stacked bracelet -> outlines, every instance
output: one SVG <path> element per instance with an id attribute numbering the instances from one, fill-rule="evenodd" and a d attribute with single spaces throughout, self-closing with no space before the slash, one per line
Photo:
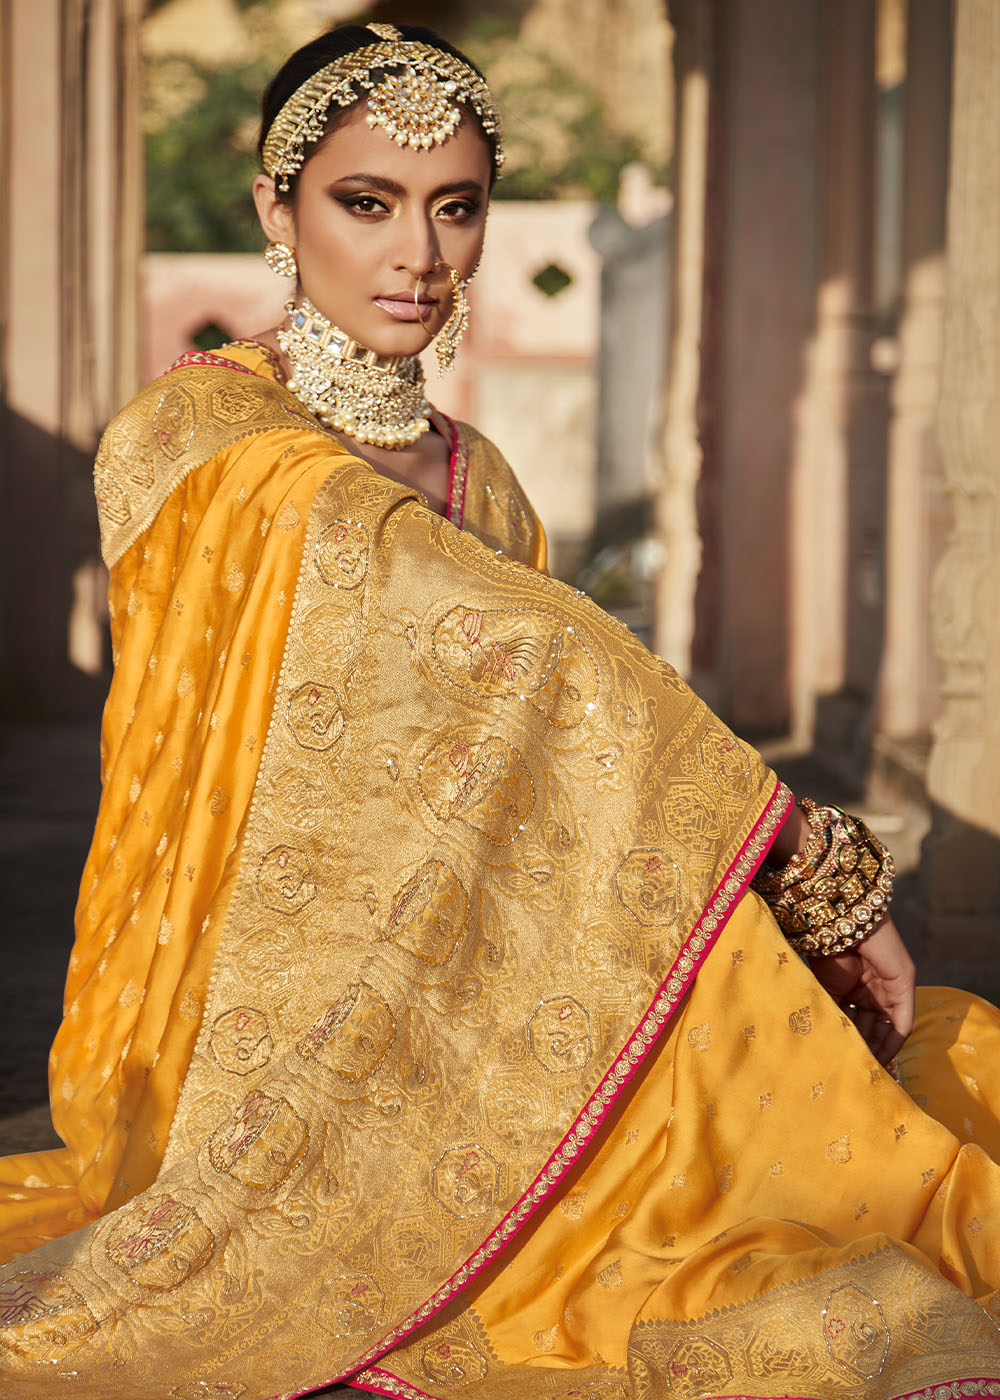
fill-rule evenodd
<path id="1" fill-rule="evenodd" d="M 778 870 L 760 869 L 752 885 L 762 895 L 793 948 L 802 955 L 825 956 L 846 951 L 866 938 L 886 916 L 892 893 L 894 870 L 892 856 L 864 823 L 834 806 L 819 806 L 807 798 L 800 804 L 811 828 L 805 847 Z"/>

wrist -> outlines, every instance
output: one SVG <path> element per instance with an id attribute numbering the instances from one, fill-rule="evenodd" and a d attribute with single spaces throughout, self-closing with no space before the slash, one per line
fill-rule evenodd
<path id="1" fill-rule="evenodd" d="M 810 826 L 804 813 L 796 802 L 791 809 L 783 825 L 771 846 L 765 859 L 766 864 L 774 868 L 782 868 L 806 846 L 810 835 Z"/>

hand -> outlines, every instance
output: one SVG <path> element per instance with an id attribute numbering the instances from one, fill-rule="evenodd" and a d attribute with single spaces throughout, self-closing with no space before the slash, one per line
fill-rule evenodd
<path id="1" fill-rule="evenodd" d="M 865 940 L 843 953 L 809 959 L 811 968 L 820 983 L 852 1019 L 875 1057 L 885 1066 L 894 1058 L 912 1029 L 914 1016 L 915 967 L 891 918 L 887 917 Z"/>

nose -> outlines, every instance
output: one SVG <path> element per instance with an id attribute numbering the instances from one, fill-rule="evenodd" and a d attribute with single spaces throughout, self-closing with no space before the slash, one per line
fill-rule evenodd
<path id="1" fill-rule="evenodd" d="M 399 235 L 396 248 L 396 266 L 400 271 L 404 271 L 417 280 L 428 278 L 442 262 L 442 257 L 436 229 L 432 218 L 421 209 L 414 208 L 405 213 L 398 226 Z"/>

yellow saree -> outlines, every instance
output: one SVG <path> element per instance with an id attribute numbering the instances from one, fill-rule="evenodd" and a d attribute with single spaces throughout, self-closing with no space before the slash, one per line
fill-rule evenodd
<path id="1" fill-rule="evenodd" d="M 1000 1193 L 996 1013 L 971 998 L 935 993 L 903 1055 L 904 1090 L 884 1073 L 746 888 L 787 810 L 790 796 L 672 672 L 579 594 L 532 571 L 543 547 L 530 507 L 497 454 L 471 434 L 446 519 L 343 452 L 303 414 L 249 346 L 159 380 L 112 424 L 97 464 L 98 497 L 112 586 L 116 672 L 103 730 L 104 797 L 81 895 L 65 1017 L 52 1058 L 53 1115 L 67 1149 L 0 1163 L 0 1227 L 9 1262 L 0 1275 L 0 1388 L 4 1396 L 287 1398 L 339 1378 L 388 1395 L 563 1397 L 859 1396 L 1000 1394 Z"/>

